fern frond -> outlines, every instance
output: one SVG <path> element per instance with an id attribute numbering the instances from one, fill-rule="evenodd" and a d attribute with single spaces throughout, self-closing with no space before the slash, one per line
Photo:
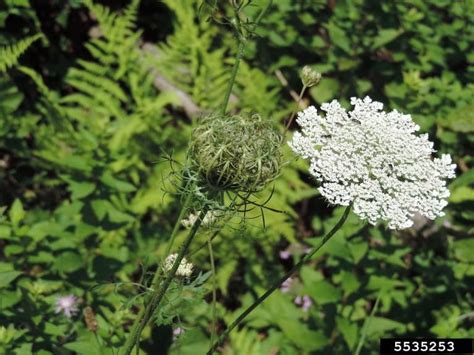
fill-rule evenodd
<path id="1" fill-rule="evenodd" d="M 123 43 L 123 39 L 131 36 L 134 32 L 136 25 L 138 7 L 140 2 L 139 0 L 133 0 L 129 6 L 124 10 L 122 14 L 113 13 L 111 10 L 104 6 L 95 3 L 91 0 L 84 0 L 84 3 L 94 15 L 98 21 L 102 36 L 106 38 L 110 46 L 117 43 Z"/>
<path id="2" fill-rule="evenodd" d="M 30 68 L 23 66 L 19 66 L 18 70 L 22 72 L 28 76 L 32 79 L 41 95 L 41 100 L 42 104 L 39 108 L 56 128 L 61 129 L 70 129 L 70 125 L 65 123 L 64 116 L 64 110 L 59 101 L 59 97 L 57 93 L 49 89 L 42 79 L 41 75 L 34 70 Z"/>
<path id="3" fill-rule="evenodd" d="M 250 107 L 257 112 L 267 117 L 271 117 L 276 120 L 282 119 L 286 112 L 278 103 L 282 101 L 279 98 L 280 86 L 274 76 L 267 74 L 256 68 L 252 68 L 245 62 L 241 65 L 237 81 L 237 97 L 238 95 L 241 107 Z"/>
<path id="4" fill-rule="evenodd" d="M 222 33 L 218 33 L 208 22 L 195 20 L 199 17 L 197 6 L 200 1 L 194 0 L 162 0 L 176 14 L 176 22 L 173 34 L 168 37 L 166 43 L 160 45 L 158 58 L 155 62 L 158 71 L 170 81 L 184 91 L 191 94 L 194 102 L 204 109 L 215 109 L 222 104 L 222 93 L 227 86 L 230 70 L 234 60 L 229 53 L 235 53 L 236 47 L 236 41 Z M 279 96 L 280 86 L 276 79 L 258 69 L 251 69 L 248 64 L 242 62 L 237 80 L 231 101 L 231 105 L 238 101 L 239 108 L 251 108 L 263 115 L 268 116 L 284 111 L 279 109 Z M 216 36 L 223 36 L 216 40 L 222 42 L 221 49 L 215 49 Z M 274 119 L 281 119 L 281 114 Z"/>
<path id="5" fill-rule="evenodd" d="M 197 15 L 196 10 L 197 1 L 181 0 L 165 0 L 166 5 L 175 12 L 177 20 L 173 34 L 169 36 L 165 44 L 159 45 L 159 58 L 150 60 L 160 73 L 182 90 L 190 94 L 194 102 L 200 107 L 206 109 L 216 109 L 221 103 L 221 96 L 227 84 L 229 76 L 228 68 L 224 65 L 225 61 L 225 53 L 229 48 L 224 48 L 215 50 L 213 45 L 216 34 L 215 30 L 207 21 L 196 22 Z"/>
<path id="6" fill-rule="evenodd" d="M 83 121 L 87 118 L 95 120 L 97 129 L 105 125 L 113 119 L 121 119 L 126 118 L 129 98 L 124 90 L 128 85 L 126 81 L 127 73 L 136 72 L 139 56 L 137 44 L 141 35 L 140 31 L 135 30 L 139 0 L 134 0 L 121 14 L 112 12 L 109 8 L 95 3 L 91 0 L 84 0 L 84 3 L 98 21 L 101 36 L 92 39 L 85 45 L 94 59 L 88 61 L 79 59 L 78 66 L 69 70 L 66 79 L 66 83 L 75 89 L 74 93 L 63 98 L 60 103 L 65 104 L 67 115 L 72 118 Z"/>
<path id="7" fill-rule="evenodd" d="M 142 32 L 136 30 L 137 13 L 140 0 L 132 0 L 131 4 L 120 14 L 114 13 L 106 7 L 96 4 L 91 0 L 84 0 L 85 4 L 98 21 L 101 36 L 93 39 L 85 45 L 95 59 L 109 68 L 114 68 L 113 79 L 118 80 L 122 78 L 138 60 L 137 46 Z"/>
<path id="8" fill-rule="evenodd" d="M 20 57 L 32 44 L 32 43 L 41 38 L 42 34 L 37 34 L 32 36 L 27 37 L 13 44 L 8 45 L 0 48 L 0 72 L 4 72 L 17 64 Z"/>

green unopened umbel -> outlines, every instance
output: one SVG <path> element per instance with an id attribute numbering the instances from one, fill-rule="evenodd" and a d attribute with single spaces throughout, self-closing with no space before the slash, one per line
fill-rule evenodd
<path id="1" fill-rule="evenodd" d="M 262 190 L 266 184 L 273 180 L 280 172 L 282 157 L 280 149 L 281 145 L 281 136 L 272 123 L 257 114 L 251 115 L 236 115 L 230 116 L 212 115 L 202 118 L 193 132 L 190 148 L 189 155 L 193 169 L 198 172 L 200 179 L 213 189 L 252 193 Z"/>

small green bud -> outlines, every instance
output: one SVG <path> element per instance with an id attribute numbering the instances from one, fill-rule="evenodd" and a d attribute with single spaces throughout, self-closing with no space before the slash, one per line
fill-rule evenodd
<path id="1" fill-rule="evenodd" d="M 310 67 L 308 66 L 304 66 L 300 73 L 300 75 L 303 85 L 307 87 L 311 87 L 316 85 L 320 82 L 321 78 L 321 74 Z"/>

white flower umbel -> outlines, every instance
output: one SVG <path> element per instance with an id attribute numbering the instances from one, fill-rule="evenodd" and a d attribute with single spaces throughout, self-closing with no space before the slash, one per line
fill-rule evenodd
<path id="1" fill-rule="evenodd" d="M 187 258 L 183 258 L 176 272 L 177 277 L 178 276 L 187 277 L 191 277 L 193 267 L 192 263 L 188 263 L 186 259 Z M 171 254 L 165 259 L 163 267 L 166 272 L 169 272 L 172 268 L 175 262 L 177 257 L 176 253 L 172 254 Z"/>
<path id="2" fill-rule="evenodd" d="M 322 105 L 321 109 L 327 113 L 323 116 L 319 115 L 315 107 L 311 106 L 298 114 L 297 122 L 301 128 L 301 132 L 295 132 L 289 144 L 293 151 L 300 156 L 310 160 L 310 172 L 320 184 L 319 191 L 331 204 L 347 206 L 353 202 L 354 213 L 374 225 L 380 221 L 386 221 L 390 229 L 401 229 L 410 227 L 413 223 L 412 218 L 416 212 L 430 219 L 444 215 L 442 210 L 447 204 L 449 193 L 445 179 L 455 177 L 454 169 L 456 165 L 452 163 L 450 155 L 445 154 L 438 158 L 432 158 L 433 143 L 429 141 L 427 134 L 415 135 L 419 128 L 410 117 L 395 110 L 387 113 L 382 110 L 384 105 L 367 97 L 363 99 L 352 98 L 351 103 L 355 108 L 348 113 L 336 100 Z"/>

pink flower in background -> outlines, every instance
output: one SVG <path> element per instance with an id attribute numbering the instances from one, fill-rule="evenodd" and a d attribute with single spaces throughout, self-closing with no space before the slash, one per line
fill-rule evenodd
<path id="1" fill-rule="evenodd" d="M 280 258 L 286 260 L 290 258 L 291 256 L 291 252 L 287 250 L 282 250 L 284 251 L 280 251 L 279 254 Z"/>
<path id="2" fill-rule="evenodd" d="M 291 278 L 286 279 L 282 284 L 280 288 L 281 292 L 286 293 L 290 291 L 293 281 L 294 280 L 290 277 Z"/>
<path id="3" fill-rule="evenodd" d="M 301 307 L 304 312 L 307 312 L 312 305 L 313 303 L 310 297 L 306 295 L 302 296 L 297 296 L 294 301 L 295 304 Z"/>
<path id="4" fill-rule="evenodd" d="M 173 340 L 176 340 L 179 336 L 185 332 L 184 328 L 178 327 L 173 330 Z"/>
<path id="5" fill-rule="evenodd" d="M 76 296 L 72 295 L 65 295 L 67 296 L 62 296 L 57 298 L 55 305 L 55 312 L 56 314 L 63 313 L 67 318 L 71 318 L 73 316 L 78 312 L 78 308 L 77 305 L 78 299 Z"/>

